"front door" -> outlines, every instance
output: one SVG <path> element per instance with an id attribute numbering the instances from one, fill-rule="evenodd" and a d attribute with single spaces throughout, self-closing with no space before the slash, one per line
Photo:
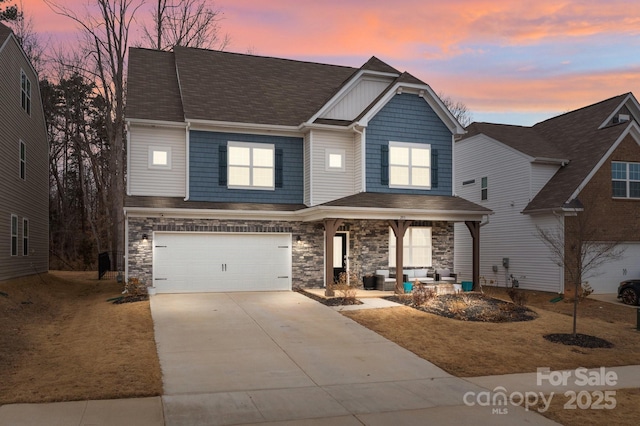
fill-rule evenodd
<path id="1" fill-rule="evenodd" d="M 347 268 L 347 233 L 338 233 L 334 236 L 333 261 L 333 268 L 334 282 L 338 281 L 341 273 L 345 273 Z"/>

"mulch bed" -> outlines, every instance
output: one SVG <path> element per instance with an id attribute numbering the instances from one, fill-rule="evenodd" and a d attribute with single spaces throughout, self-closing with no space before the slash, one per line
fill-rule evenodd
<path id="1" fill-rule="evenodd" d="M 615 345 L 608 341 L 594 336 L 577 333 L 575 336 L 573 334 L 556 333 L 554 334 L 548 334 L 543 336 L 545 339 L 554 343 L 560 343 L 566 345 L 577 346 L 584 348 L 611 348 Z"/>
<path id="2" fill-rule="evenodd" d="M 312 299 L 327 306 L 340 306 L 357 305 L 361 305 L 362 302 L 358 300 L 353 298 L 335 297 L 327 298 L 321 297 L 311 293 L 307 292 L 302 289 L 296 289 L 295 291 Z"/>
<path id="3" fill-rule="evenodd" d="M 447 295 L 440 295 L 428 300 L 424 305 L 416 306 L 413 303 L 413 299 L 410 295 L 404 296 L 393 296 L 385 297 L 385 299 L 398 303 L 429 313 L 445 317 L 463 321 L 492 322 L 511 322 L 528 321 L 537 318 L 537 314 L 528 308 L 500 300 L 491 298 L 479 293 L 463 293 L 465 294 Z"/>

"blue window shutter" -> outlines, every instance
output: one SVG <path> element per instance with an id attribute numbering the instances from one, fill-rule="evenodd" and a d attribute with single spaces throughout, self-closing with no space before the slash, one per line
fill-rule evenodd
<path id="1" fill-rule="evenodd" d="M 275 149 L 275 188 L 283 188 L 283 149 Z"/>
<path id="2" fill-rule="evenodd" d="M 438 150 L 432 149 L 431 160 L 431 187 L 433 188 L 437 188 L 438 186 Z"/>
<path id="3" fill-rule="evenodd" d="M 389 145 L 381 145 L 381 185 L 389 185 Z"/>
<path id="4" fill-rule="evenodd" d="M 218 169 L 219 174 L 218 179 L 219 177 L 219 186 L 227 186 L 227 145 L 219 145 L 219 171 Z"/>

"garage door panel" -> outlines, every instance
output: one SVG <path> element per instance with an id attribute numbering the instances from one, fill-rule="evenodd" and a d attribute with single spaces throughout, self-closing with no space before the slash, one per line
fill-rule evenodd
<path id="1" fill-rule="evenodd" d="M 291 290 L 291 234 L 227 234 L 187 233 L 155 233 L 154 238 L 154 285 L 158 293 L 198 292 Z"/>

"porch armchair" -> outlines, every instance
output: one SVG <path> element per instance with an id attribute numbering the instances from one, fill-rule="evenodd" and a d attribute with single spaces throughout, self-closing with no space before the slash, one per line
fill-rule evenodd
<path id="1" fill-rule="evenodd" d="M 457 274 L 456 274 L 452 272 L 447 268 L 443 269 L 437 269 L 436 271 L 436 275 L 439 276 L 439 281 L 441 281 L 455 283 L 457 282 Z"/>
<path id="2" fill-rule="evenodd" d="M 385 291 L 392 291 L 395 289 L 396 277 L 390 277 L 390 270 L 376 270 L 376 290 Z"/>

